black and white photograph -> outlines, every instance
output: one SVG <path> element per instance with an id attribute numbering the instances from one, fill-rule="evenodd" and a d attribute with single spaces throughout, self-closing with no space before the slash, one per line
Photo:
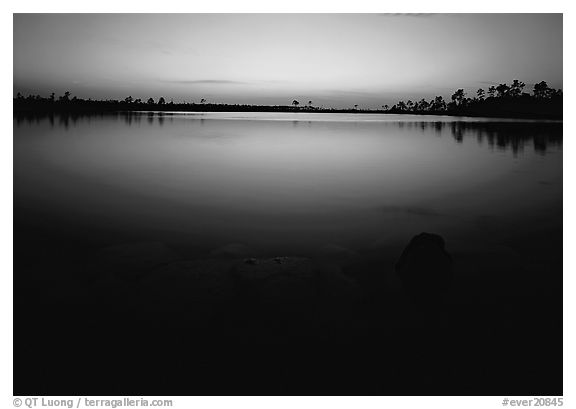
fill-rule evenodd
<path id="1" fill-rule="evenodd" d="M 563 306 L 563 13 L 86 13 L 13 13 L 12 190 L 13 296 L 13 396 L 535 396 L 552 406 L 564 405 Z"/>

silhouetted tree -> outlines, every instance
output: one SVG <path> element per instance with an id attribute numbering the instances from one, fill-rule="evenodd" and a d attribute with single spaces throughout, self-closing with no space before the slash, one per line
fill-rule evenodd
<path id="1" fill-rule="evenodd" d="M 65 102 L 63 103 L 69 102 L 71 93 L 68 91 L 66 91 L 63 96 L 60 96 L 59 99 L 60 102 Z"/>
<path id="2" fill-rule="evenodd" d="M 200 102 L 201 104 L 205 104 L 206 102 L 206 101 L 203 97 Z"/>
<path id="3" fill-rule="evenodd" d="M 300 103 L 296 100 L 294 100 L 293 99 L 292 104 L 296 109 Z"/>
<path id="4" fill-rule="evenodd" d="M 490 86 L 488 89 L 488 95 L 491 99 L 492 98 L 494 97 L 496 93 L 496 89 L 495 86 Z"/>
<path id="5" fill-rule="evenodd" d="M 465 97 L 466 94 L 463 89 L 458 89 L 451 97 L 452 101 L 457 105 L 455 106 L 460 106 L 464 105 Z"/>
<path id="6" fill-rule="evenodd" d="M 158 105 L 164 105 L 165 103 L 165 101 L 164 97 L 160 97 L 158 101 Z"/>
<path id="7" fill-rule="evenodd" d="M 542 99 L 550 98 L 552 96 L 553 92 L 553 91 L 548 85 L 545 81 L 541 81 L 541 82 L 534 85 L 533 92 L 535 98 Z"/>
<path id="8" fill-rule="evenodd" d="M 129 96 L 125 98 L 124 102 L 129 104 L 133 102 L 133 97 L 131 96 Z"/>
<path id="9" fill-rule="evenodd" d="M 509 95 L 512 97 L 517 97 L 521 96 L 525 83 L 515 79 L 511 85 L 509 91 Z"/>
<path id="10" fill-rule="evenodd" d="M 358 104 L 355 104 L 354 107 L 355 110 L 357 110 L 358 106 Z"/>
<path id="11" fill-rule="evenodd" d="M 425 111 L 426 111 L 429 109 L 430 105 L 424 98 L 418 103 L 418 110 Z"/>
<path id="12" fill-rule="evenodd" d="M 485 93 L 483 89 L 481 88 L 480 87 L 477 91 L 477 96 L 480 101 L 484 100 L 485 96 Z"/>
<path id="13" fill-rule="evenodd" d="M 436 96 L 432 104 L 432 105 L 431 109 L 434 111 L 445 111 L 446 109 L 446 103 L 443 98 L 442 96 Z"/>
<path id="14" fill-rule="evenodd" d="M 149 98 L 147 101 L 147 104 L 151 105 L 155 104 L 155 102 L 153 98 Z"/>
<path id="15" fill-rule="evenodd" d="M 510 88 L 508 85 L 504 84 L 499 84 L 496 88 L 497 94 L 498 92 L 498 97 L 502 98 L 507 97 L 510 90 Z"/>

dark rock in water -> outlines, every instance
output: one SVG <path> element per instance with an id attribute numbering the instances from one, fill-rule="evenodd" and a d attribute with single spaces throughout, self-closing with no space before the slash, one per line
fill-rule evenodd
<path id="1" fill-rule="evenodd" d="M 405 249 L 396 264 L 395 269 L 406 292 L 413 298 L 415 302 L 430 302 L 441 297 L 450 287 L 453 279 L 452 259 L 445 249 L 445 243 L 443 238 L 437 234 L 421 233 L 413 238 Z"/>

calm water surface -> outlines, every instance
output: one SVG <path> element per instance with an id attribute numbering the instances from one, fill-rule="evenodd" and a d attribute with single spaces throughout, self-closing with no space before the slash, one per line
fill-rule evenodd
<path id="1" fill-rule="evenodd" d="M 22 226 L 83 238 L 104 237 L 112 243 L 134 240 L 158 240 L 204 251 L 231 243 L 240 243 L 262 254 L 309 254 L 329 244 L 359 251 L 403 243 L 422 230 L 443 234 L 452 250 L 481 243 L 499 246 L 514 235 L 561 230 L 562 188 L 562 124 L 445 117 L 343 114 L 211 113 L 205 114 L 143 114 L 72 117 L 14 118 L 14 195 L 17 229 Z"/>

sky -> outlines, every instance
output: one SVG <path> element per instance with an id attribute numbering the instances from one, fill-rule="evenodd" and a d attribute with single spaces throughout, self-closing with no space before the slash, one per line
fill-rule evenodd
<path id="1" fill-rule="evenodd" d="M 304 104 L 311 100 L 314 106 L 375 108 L 401 100 L 431 98 L 439 94 L 448 99 L 457 88 L 464 88 L 470 97 L 479 89 L 518 79 L 526 83 L 525 91 L 531 91 L 533 84 L 545 80 L 553 88 L 562 88 L 562 14 L 36 14 L 14 14 L 13 45 L 14 92 L 61 95 L 67 90 L 80 98 L 109 99 L 164 97 L 170 101 L 233 103 L 288 105 L 295 99 Z"/>

